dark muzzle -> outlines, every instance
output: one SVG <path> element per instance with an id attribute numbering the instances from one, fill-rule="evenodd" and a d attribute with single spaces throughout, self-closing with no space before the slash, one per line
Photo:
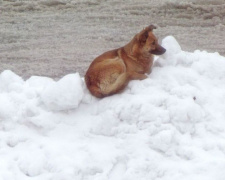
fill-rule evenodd
<path id="1" fill-rule="evenodd" d="M 166 51 L 166 49 L 159 45 L 157 45 L 156 49 L 151 51 L 152 54 L 157 55 L 161 55 L 165 53 Z"/>

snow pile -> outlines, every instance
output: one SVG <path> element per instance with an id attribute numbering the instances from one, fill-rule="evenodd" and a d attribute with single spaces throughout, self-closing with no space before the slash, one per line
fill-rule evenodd
<path id="1" fill-rule="evenodd" d="M 173 37 L 169 36 L 164 39 L 162 45 L 168 50 L 164 55 L 156 59 L 153 70 L 148 79 L 141 81 L 131 81 L 123 93 L 99 100 L 90 95 L 78 74 L 69 74 L 57 82 L 49 78 L 43 77 L 32 77 L 25 81 L 10 71 L 4 71 L 0 75 L 0 179 L 21 180 L 31 179 L 40 180 L 79 180 L 83 179 L 90 180 L 144 180 L 148 179 L 177 180 L 197 180 L 201 179 L 208 180 L 223 180 L 225 176 L 224 168 L 225 162 L 225 58 L 216 53 L 211 53 L 196 51 L 192 53 L 182 51 L 179 45 Z"/>

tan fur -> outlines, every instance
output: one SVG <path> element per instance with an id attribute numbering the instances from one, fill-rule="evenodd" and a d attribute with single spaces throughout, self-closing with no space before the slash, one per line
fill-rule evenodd
<path id="1" fill-rule="evenodd" d="M 118 49 L 106 52 L 96 58 L 91 64 L 85 75 L 85 80 L 87 87 L 93 96 L 100 98 L 114 94 L 119 92 L 124 89 L 130 80 L 142 80 L 148 77 L 144 73 L 150 74 L 153 61 L 153 54 L 161 55 L 166 51 L 163 47 L 159 45 L 157 39 L 151 31 L 157 27 L 150 25 L 134 36 L 134 38 L 126 45 Z"/>

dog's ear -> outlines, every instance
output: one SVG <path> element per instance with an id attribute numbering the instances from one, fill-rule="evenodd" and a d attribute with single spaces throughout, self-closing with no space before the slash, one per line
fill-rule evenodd
<path id="1" fill-rule="evenodd" d="M 148 37 L 148 32 L 150 32 L 144 29 L 139 35 L 138 38 L 139 42 L 144 43 L 145 43 Z"/>
<path id="2" fill-rule="evenodd" d="M 156 26 L 152 25 L 151 25 L 147 27 L 142 30 L 139 34 L 138 38 L 139 42 L 144 43 L 145 43 L 148 37 L 148 33 L 154 29 L 156 29 Z"/>
<path id="3" fill-rule="evenodd" d="M 148 29 L 148 31 L 153 31 L 151 30 L 156 29 L 156 26 L 152 25 L 148 26 L 146 29 Z"/>

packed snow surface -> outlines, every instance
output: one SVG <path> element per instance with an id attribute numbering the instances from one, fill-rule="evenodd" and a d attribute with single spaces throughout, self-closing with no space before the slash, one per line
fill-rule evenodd
<path id="1" fill-rule="evenodd" d="M 26 81 L 11 71 L 6 70 L 0 74 L 0 180 L 26 180 L 30 179 L 37 180 L 153 180 L 157 179 L 166 180 L 224 180 L 225 172 L 225 58 L 216 53 L 209 53 L 197 50 L 193 53 L 182 51 L 177 41 L 171 35 L 163 39 L 162 44 L 167 50 L 164 55 L 156 58 L 152 72 L 147 79 L 140 81 L 131 81 L 126 89 L 120 94 L 100 99 L 91 96 L 78 73 L 68 75 L 57 81 L 50 78 L 33 76 Z"/>

